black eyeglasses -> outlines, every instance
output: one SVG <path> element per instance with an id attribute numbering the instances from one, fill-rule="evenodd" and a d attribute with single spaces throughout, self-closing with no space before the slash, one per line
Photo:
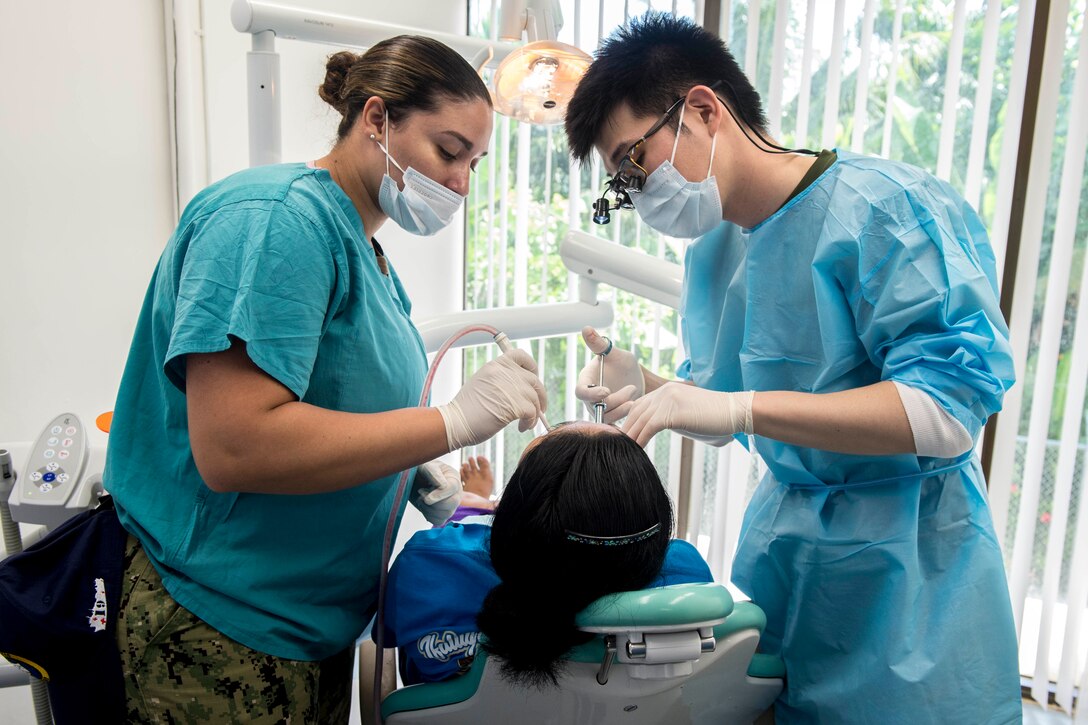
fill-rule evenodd
<path id="1" fill-rule="evenodd" d="M 633 144 L 621 161 L 616 173 L 605 184 L 604 194 L 593 203 L 593 221 L 598 224 L 608 224 L 610 220 L 610 201 L 606 198 L 609 193 L 615 194 L 615 209 L 633 209 L 630 193 L 640 193 L 648 175 L 647 170 L 635 160 L 634 155 L 650 136 L 662 128 L 686 99 L 686 95 L 680 97 L 667 109 L 662 117 L 641 137 Z M 778 145 L 765 137 L 756 125 L 740 122 L 730 105 L 717 97 L 743 134 L 755 147 L 766 153 L 775 154 L 793 154 L 797 153 L 818 156 L 818 152 L 805 148 L 790 148 Z M 729 91 L 732 98 L 737 98 L 736 92 L 730 83 L 721 79 L 707 86 L 713 91 L 724 85 Z M 749 128 L 762 145 L 749 135 Z"/>
<path id="2" fill-rule="evenodd" d="M 629 194 L 641 192 L 648 174 L 645 168 L 635 160 L 635 155 L 645 142 L 649 138 L 663 127 L 685 100 L 687 96 L 681 96 L 668 108 L 660 119 L 630 147 L 620 162 L 616 172 L 605 184 L 604 194 L 593 203 L 593 221 L 601 225 L 610 223 L 610 203 L 606 194 L 613 193 L 615 197 L 614 209 L 633 209 L 633 204 Z"/>

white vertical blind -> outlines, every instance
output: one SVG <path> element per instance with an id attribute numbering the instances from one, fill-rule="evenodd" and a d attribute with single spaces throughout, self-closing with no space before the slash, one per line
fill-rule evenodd
<path id="1" fill-rule="evenodd" d="M 980 64 L 974 106 L 973 120 L 964 195 L 965 199 L 977 209 L 980 201 L 985 151 L 987 146 L 994 74 L 996 64 L 997 42 L 1001 10 L 1001 0 L 988 0 L 980 52 Z"/>
<path id="2" fill-rule="evenodd" d="M 516 199 L 514 257 L 514 306 L 524 306 L 528 300 L 528 261 L 529 257 L 528 240 L 530 177 L 529 171 L 531 131 L 531 124 L 519 122 L 517 130 L 516 183 Z"/>
<path id="3" fill-rule="evenodd" d="M 758 87 L 758 63 L 761 9 L 761 0 L 749 0 L 747 18 L 748 22 L 744 64 L 745 73 L 754 87 Z"/>
<path id="4" fill-rule="evenodd" d="M 1042 321 L 1042 332 L 1038 355 L 1032 418 L 1033 428 L 1038 417 L 1040 430 L 1029 434 L 1029 460 L 1042 459 L 1041 455 L 1032 455 L 1032 447 L 1046 447 L 1050 417 L 1073 260 L 1077 222 L 1088 141 L 1088 23 L 1082 23 L 1078 62 L 1069 117 L 1069 128 L 1064 155 L 1046 296 Z M 1074 353 L 1066 399 L 1057 474 L 1046 553 L 1046 560 L 1042 591 L 1042 610 L 1032 690 L 1032 699 L 1046 704 L 1049 693 L 1051 628 L 1058 599 L 1068 512 L 1070 508 L 1075 460 L 1079 441 L 1086 380 L 1088 376 L 1088 362 Z M 1025 468 L 1024 480 L 1042 476 L 1041 461 L 1032 470 Z M 1077 319 L 1078 333 L 1088 326 L 1082 314 Z M 1081 302 L 1087 295 L 1088 285 L 1081 283 Z M 1063 42 L 1065 14 L 1058 29 Z"/>
<path id="5" fill-rule="evenodd" d="M 783 84 L 785 57 L 785 42 L 789 16 L 789 0 L 778 0 L 776 6 L 772 53 L 772 60 L 767 111 L 771 136 L 777 139 L 780 135 L 781 127 Z"/>
<path id="6" fill-rule="evenodd" d="M 509 218 L 508 201 L 510 186 L 510 163 L 509 154 L 511 121 L 509 117 L 500 116 L 500 139 L 501 147 L 499 151 L 500 162 L 499 231 L 500 245 L 498 249 L 499 262 L 497 283 L 498 291 L 497 306 L 507 306 L 507 244 L 509 237 L 508 222 Z"/>
<path id="7" fill-rule="evenodd" d="M 1010 335 L 1019 372 L 1025 370 L 1039 263 L 1060 83 L 1042 83 L 1039 92 L 1039 102 L 1033 142 L 1021 242 L 1010 325 Z M 1015 539 L 1009 570 L 1009 580 L 1014 616 L 1019 631 L 1022 621 L 1030 569 L 1040 490 L 1040 476 L 1027 473 L 1037 471 L 1044 449 L 1031 437 L 1041 435 L 1045 442 L 1046 432 L 1033 414 L 1032 421 L 1037 424 L 1029 427 L 1029 450 L 1025 461 Z M 1069 9 L 1069 0 L 1054 0 L 1050 6 L 1050 26 L 1055 29 L 1054 34 L 1049 34 L 1043 59 L 1043 77 L 1060 78 L 1063 65 L 1064 31 Z M 1017 418 L 1018 408 L 1010 418 Z"/>
<path id="8" fill-rule="evenodd" d="M 701 443 L 695 442 L 692 446 L 692 473 L 690 483 L 687 517 L 688 525 L 688 541 L 698 547 L 700 543 L 700 536 L 704 499 L 704 473 L 706 465 L 707 451 L 707 446 Z"/>
<path id="9" fill-rule="evenodd" d="M 732 29 L 732 4 L 731 0 L 720 0 L 719 35 L 727 44 L 730 42 Z M 696 20 L 702 24 L 703 10 L 703 4 L 702 0 L 698 0 L 696 4 Z"/>
<path id="10" fill-rule="evenodd" d="M 946 69 L 942 117 L 936 175 L 945 180 L 949 180 L 951 176 L 955 137 L 957 109 L 960 96 L 959 91 L 960 86 L 964 41 L 966 0 L 956 0 L 954 8 L 952 35 L 948 53 L 948 61 Z"/>
<path id="11" fill-rule="evenodd" d="M 718 449 L 714 513 L 708 557 L 708 563 L 717 580 L 721 582 L 729 582 L 731 578 L 732 564 L 739 537 L 744 510 L 747 500 L 747 484 L 753 463 L 749 451 L 735 442 Z"/>
<path id="12" fill-rule="evenodd" d="M 902 24 L 905 0 L 897 0 L 893 25 L 893 34 L 889 59 L 889 66 L 885 105 L 885 114 L 881 150 L 881 157 L 890 158 L 892 133 L 895 115 L 896 87 L 897 82 Z"/>
<path id="13" fill-rule="evenodd" d="M 827 80 L 821 144 L 823 148 L 833 148 L 836 144 L 839 116 L 839 105 L 844 34 L 845 0 L 836 0 L 834 14 L 831 51 L 828 61 Z"/>
<path id="14" fill-rule="evenodd" d="M 544 232 L 542 247 L 542 253 L 546 258 L 554 252 L 550 237 L 552 185 L 552 155 L 553 128 L 549 125 L 545 130 L 545 144 L 546 150 L 545 161 L 543 198 L 545 203 L 543 224 Z M 539 338 L 536 356 L 540 379 L 547 380 L 547 338 Z M 547 263 L 539 265 L 540 302 L 546 303 L 550 301 L 548 288 L 549 272 Z"/>
<path id="15" fill-rule="evenodd" d="M 1086 612 L 1088 605 L 1088 577 L 1072 575 L 1066 599 L 1067 611 L 1064 642 L 1068 644 L 1062 650 L 1055 690 L 1055 703 L 1068 712 L 1073 710 L 1074 689 L 1078 668 L 1083 668 L 1083 677 L 1088 681 L 1088 669 L 1083 662 L 1083 648 L 1079 645 L 1084 641 Z M 1077 513 L 1077 524 L 1070 566 L 1070 572 L 1088 572 L 1088 497 L 1082 490 Z M 1081 294 L 1077 315 L 1077 329 L 1073 347 L 1074 360 L 1080 362 L 1079 370 L 1084 370 L 1088 363 L 1088 295 Z M 1067 452 L 1063 447 L 1062 453 L 1074 458 L 1079 455 L 1082 471 L 1088 471 L 1088 446 L 1080 446 Z M 1081 290 L 1088 289 L 1088 265 L 1085 265 L 1081 283 Z M 1081 405 L 1083 411 L 1084 375 L 1078 383 Z M 1088 683 L 1082 681 L 1080 685 L 1080 695 L 1083 699 L 1088 691 Z M 1082 698 L 1078 712 L 1088 717 L 1088 709 Z M 1059 462 L 1059 471 L 1063 471 L 1063 463 L 1071 465 L 1062 458 Z M 1063 421 L 1063 440 L 1066 425 L 1069 421 Z M 1088 426 L 1088 415 L 1084 420 L 1084 425 Z"/>
<path id="16" fill-rule="evenodd" d="M 990 228 L 998 270 L 1003 269 L 1005 249 L 1007 241 L 1020 132 L 1026 91 L 1026 85 L 1035 7 L 1035 0 L 1021 0 L 1018 5 L 1012 69 L 1009 85 L 997 183 L 997 197 L 994 212 L 994 218 Z"/>
<path id="17" fill-rule="evenodd" d="M 800 78 L 800 87 L 798 93 L 795 140 L 794 144 L 798 147 L 808 147 L 808 128 L 811 87 L 811 70 L 816 12 L 816 0 L 808 0 L 805 18 L 803 48 L 799 72 Z"/>
<path id="18" fill-rule="evenodd" d="M 580 167 L 573 159 L 569 159 L 567 168 L 568 174 L 567 222 L 569 230 L 581 228 L 580 216 L 581 179 Z M 570 335 L 566 337 L 565 353 L 565 381 L 573 381 L 577 374 L 577 356 L 578 339 L 576 335 Z M 573 24 L 573 44 L 577 47 L 582 47 L 582 0 L 575 0 Z M 577 402 L 573 385 L 567 384 L 565 388 L 564 403 L 564 420 L 571 420 L 575 419 Z M 577 276 L 568 271 L 567 276 L 567 299 L 572 301 L 577 299 Z"/>
<path id="19" fill-rule="evenodd" d="M 868 92 L 869 86 L 871 47 L 875 14 L 875 0 L 866 0 L 864 8 L 862 27 L 860 38 L 860 53 L 859 70 L 856 77 L 855 105 L 851 146 L 852 150 L 859 153 L 864 152 L 864 139 L 868 126 Z"/>
<path id="20" fill-rule="evenodd" d="M 729 452 L 736 446 L 726 445 L 717 450 L 716 472 L 710 538 L 707 557 L 707 562 L 717 581 L 727 581 L 732 557 L 731 545 L 728 528 L 729 500 L 728 492 L 737 487 L 731 486 L 728 468 L 729 462 Z"/>
<path id="21" fill-rule="evenodd" d="M 681 484 L 681 455 L 682 437 L 669 431 L 658 434 L 664 436 L 668 439 L 668 460 L 666 482 L 669 495 L 675 506 L 679 500 L 679 496 Z M 653 440 L 649 445 L 654 446 L 657 440 Z"/>
<path id="22" fill-rule="evenodd" d="M 1088 725 L 1088 706 L 1082 706 L 1077 708 L 1075 715 L 1075 721 L 1076 725 Z M 1088 667 L 1085 666 L 1080 685 L 1080 693 L 1088 693 Z"/>

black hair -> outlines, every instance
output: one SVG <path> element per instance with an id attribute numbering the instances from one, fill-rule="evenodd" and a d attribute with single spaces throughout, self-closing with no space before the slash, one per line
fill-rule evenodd
<path id="1" fill-rule="evenodd" d="M 620 27 L 604 40 L 593 61 L 576 88 L 566 112 L 565 125 L 571 155 L 581 163 L 587 158 L 616 108 L 625 102 L 636 116 L 658 116 L 696 85 L 710 86 L 718 81 L 717 95 L 730 105 L 741 121 L 757 131 L 767 132 L 767 124 L 760 97 L 722 40 L 688 19 L 652 10 Z M 674 116 L 669 125 L 675 129 L 678 120 Z"/>
<path id="2" fill-rule="evenodd" d="M 465 59 L 454 50 L 437 40 L 423 36 L 403 35 L 380 41 L 360 56 L 345 50 L 328 57 L 325 78 L 318 90 L 320 97 L 344 116 L 338 128 L 338 139 L 343 139 L 353 126 L 356 118 L 370 97 L 377 96 L 383 99 L 391 122 L 397 123 L 412 111 L 434 111 L 442 97 L 457 100 L 481 99 L 491 106 L 490 94 L 479 75 Z"/>
<path id="3" fill-rule="evenodd" d="M 501 582 L 489 592 L 477 620 L 485 650 L 501 658 L 503 676 L 519 684 L 540 687 L 557 684 L 564 656 L 573 646 L 589 641 L 594 635 L 577 630 L 574 617 L 593 601 L 609 593 L 640 590 L 652 582 L 663 564 L 672 530 L 672 506 L 653 464 L 640 446 L 623 432 L 572 425 L 551 432 L 526 452 L 501 496 L 491 529 L 490 557 Z M 637 541 L 614 545 L 589 544 L 568 539 L 568 531 L 595 537 L 623 536 L 645 531 L 657 525 L 656 532 Z"/>

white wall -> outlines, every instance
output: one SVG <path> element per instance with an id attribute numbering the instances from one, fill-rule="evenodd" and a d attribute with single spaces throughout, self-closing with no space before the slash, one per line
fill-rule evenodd
<path id="1" fill-rule="evenodd" d="M 0 448 L 15 441 L 32 440 L 52 417 L 66 410 L 80 415 L 89 426 L 98 413 L 111 409 L 149 274 L 173 226 L 162 4 L 143 0 L 0 2 L 0 78 L 5 97 L 0 108 L 0 161 L 6 171 L 0 179 L 0 345 Z"/>
<path id="2" fill-rule="evenodd" d="M 61 411 L 73 411 L 90 424 L 98 413 L 112 409 L 132 331 L 153 266 L 174 225 L 163 4 L 147 0 L 0 2 L 0 27 L 24 31 L 6 33 L 0 48 L 0 72 L 6 97 L 0 111 L 0 158 L 8 171 L 0 182 L 0 277 L 4 282 L 0 313 L 0 446 L 32 440 L 49 419 Z M 202 0 L 209 182 L 248 166 L 245 94 L 245 55 L 251 42 L 230 25 L 229 0 Z M 413 297 L 416 319 L 461 308 L 464 225 L 459 221 L 432 238 L 413 238 L 388 223 L 379 236 Z M 324 59 L 334 48 L 291 41 L 278 41 L 282 71 L 284 160 L 308 160 L 324 154 L 335 139 L 336 116 L 315 94 L 324 73 Z M 356 0 L 296 0 L 299 5 L 447 32 L 464 32 L 467 14 L 463 0 L 417 0 L 411 3 L 363 2 Z M 434 398 L 438 402 L 450 396 L 460 373 L 452 357 Z"/>
<path id="3" fill-rule="evenodd" d="M 165 45 L 161 4 L 144 0 L 0 2 L 0 86 L 5 90 L 0 115 L 0 213 L 0 448 L 10 447 L 21 467 L 27 448 L 17 442 L 31 440 L 58 412 L 75 412 L 91 427 L 96 414 L 111 409 L 136 319 L 151 270 L 171 230 L 173 210 L 165 73 Z M 33 723 L 29 687 L 0 689 L 0 724 Z M 106 436 L 94 430 L 90 442 L 99 449 Z"/>

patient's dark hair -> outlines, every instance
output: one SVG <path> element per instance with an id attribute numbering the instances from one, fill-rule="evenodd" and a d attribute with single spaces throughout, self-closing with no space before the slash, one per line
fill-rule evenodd
<path id="1" fill-rule="evenodd" d="M 715 91 L 749 127 L 766 132 L 767 126 L 759 95 L 722 41 L 689 19 L 651 11 L 618 28 L 601 45 L 594 60 L 580 81 L 566 111 L 565 124 L 570 153 L 581 163 L 589 156 L 615 110 L 624 103 L 638 116 L 658 117 L 694 86 L 722 83 Z M 676 129 L 678 114 L 674 114 L 669 127 Z"/>
<path id="2" fill-rule="evenodd" d="M 563 657 L 573 646 L 589 641 L 594 635 L 577 630 L 574 616 L 597 598 L 613 592 L 641 590 L 653 581 L 662 567 L 672 530 L 672 513 L 669 498 L 650 459 L 634 440 L 614 429 L 569 424 L 552 432 L 527 451 L 502 494 L 491 529 L 490 556 L 501 583 L 489 592 L 477 620 L 487 651 L 501 658 L 503 675 L 516 683 L 540 687 L 557 684 Z M 643 531 L 659 524 L 657 533 L 642 540 L 621 545 L 601 545 L 568 540 L 567 531 L 599 537 L 627 535 Z"/>

